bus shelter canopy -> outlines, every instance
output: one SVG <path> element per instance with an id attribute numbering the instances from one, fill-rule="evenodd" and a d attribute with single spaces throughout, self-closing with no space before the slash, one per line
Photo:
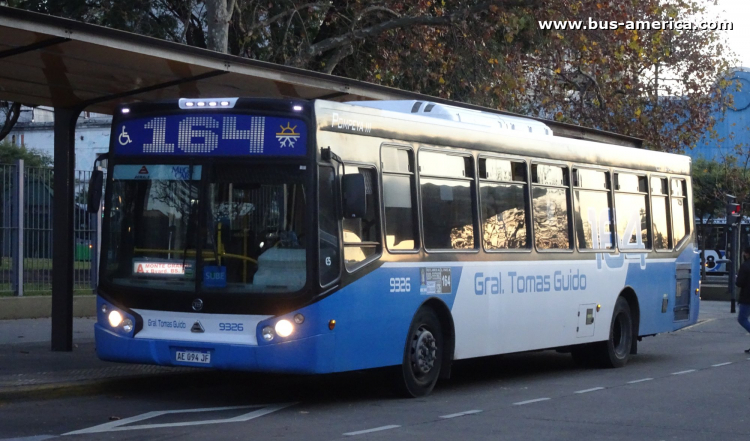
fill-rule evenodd
<path id="1" fill-rule="evenodd" d="M 250 97 L 353 100 L 393 99 L 398 97 L 399 91 L 323 74 L 228 55 L 129 33 L 0 6 L 0 98 L 25 104 L 58 107 L 81 108 L 96 112 L 111 114 L 117 105 L 135 100 L 146 101 L 185 97 Z"/>

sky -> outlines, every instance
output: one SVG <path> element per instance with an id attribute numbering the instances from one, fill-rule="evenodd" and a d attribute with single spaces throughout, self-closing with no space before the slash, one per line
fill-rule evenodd
<path id="1" fill-rule="evenodd" d="M 708 2 L 707 8 L 709 17 L 706 20 L 713 20 L 717 14 L 720 21 L 728 21 L 733 23 L 734 29 L 730 31 L 719 31 L 725 34 L 728 45 L 737 55 L 741 66 L 750 68 L 750 0 L 717 0 Z"/>

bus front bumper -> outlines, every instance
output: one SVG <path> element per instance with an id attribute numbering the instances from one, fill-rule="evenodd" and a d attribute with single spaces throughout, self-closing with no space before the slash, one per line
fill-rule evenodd
<path id="1" fill-rule="evenodd" d="M 306 374 L 327 373 L 334 371 L 334 349 L 335 343 L 334 334 L 324 334 L 302 339 L 272 344 L 264 344 L 259 346 L 135 338 L 119 335 L 96 323 L 95 328 L 96 350 L 99 358 L 106 361 L 151 364 L 186 367 L 200 367 L 218 369 L 250 371 Z M 206 363 L 183 362 L 176 359 L 179 351 L 205 353 L 210 354 L 210 361 Z"/>

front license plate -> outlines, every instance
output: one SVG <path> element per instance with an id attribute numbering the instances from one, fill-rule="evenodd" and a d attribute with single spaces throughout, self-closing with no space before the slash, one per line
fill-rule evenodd
<path id="1" fill-rule="evenodd" d="M 184 351 L 176 351 L 176 360 L 182 362 L 195 363 L 206 364 L 210 364 L 210 353 L 206 352 Z"/>

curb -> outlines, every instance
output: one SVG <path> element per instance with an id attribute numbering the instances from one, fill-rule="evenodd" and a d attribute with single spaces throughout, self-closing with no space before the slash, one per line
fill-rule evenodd
<path id="1" fill-rule="evenodd" d="M 137 375 L 114 378 L 68 382 L 62 382 L 32 386 L 21 386 L 0 390 L 0 403 L 16 400 L 43 399 L 48 400 L 94 394 L 112 393 L 145 389 L 168 388 L 176 386 L 193 376 L 206 374 L 202 372 L 178 372 L 169 374 L 149 375 Z"/>
<path id="2" fill-rule="evenodd" d="M 701 286 L 701 292 L 700 294 L 701 300 L 731 301 L 727 285 L 711 285 L 705 284 Z"/>

